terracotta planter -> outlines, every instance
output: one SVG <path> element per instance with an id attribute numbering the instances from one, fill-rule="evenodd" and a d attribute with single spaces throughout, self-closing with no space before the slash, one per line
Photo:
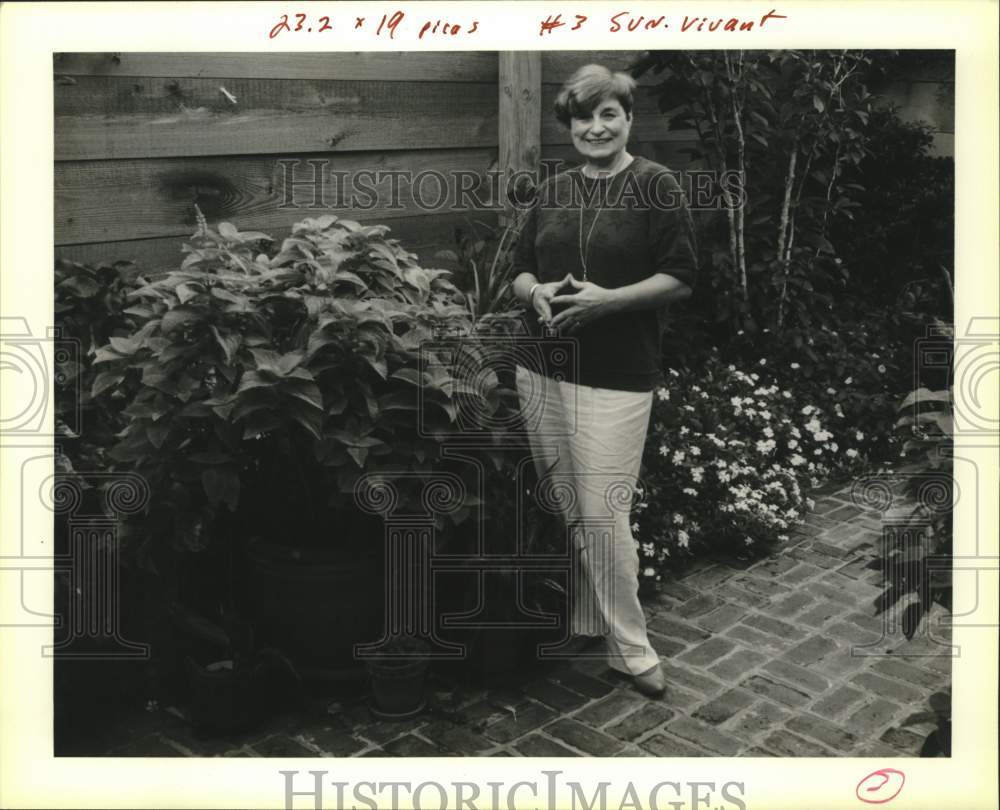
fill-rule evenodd
<path id="1" fill-rule="evenodd" d="M 247 612 L 260 642 L 281 650 L 303 674 L 355 671 L 360 675 L 364 672 L 354 655 L 354 645 L 374 642 L 381 637 L 384 624 L 384 576 L 380 558 L 376 556 L 353 558 L 342 549 L 296 549 L 257 541 L 248 547 Z"/>
<path id="2" fill-rule="evenodd" d="M 415 658 L 399 660 L 369 660 L 368 665 L 373 700 L 372 711 L 376 716 L 389 719 L 399 719 L 417 714 L 425 707 L 425 687 L 428 662 L 426 658 Z"/>
<path id="3" fill-rule="evenodd" d="M 256 670 L 248 669 L 233 670 L 233 661 L 219 661 L 202 668 L 189 657 L 185 663 L 190 695 L 191 724 L 201 733 L 223 734 L 248 730 L 259 724 L 263 717 L 264 694 Z"/>

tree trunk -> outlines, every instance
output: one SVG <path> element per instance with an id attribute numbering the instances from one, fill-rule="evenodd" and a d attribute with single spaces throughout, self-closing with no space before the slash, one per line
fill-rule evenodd
<path id="1" fill-rule="evenodd" d="M 778 238 L 777 257 L 780 263 L 782 279 L 779 301 L 777 325 L 778 329 L 782 328 L 784 317 L 784 306 L 787 294 L 788 264 L 790 256 L 786 256 L 786 250 L 792 240 L 791 235 L 792 220 L 790 215 L 792 191 L 794 183 L 798 152 L 798 140 L 796 139 L 792 145 L 785 182 L 785 192 L 782 207 Z"/>

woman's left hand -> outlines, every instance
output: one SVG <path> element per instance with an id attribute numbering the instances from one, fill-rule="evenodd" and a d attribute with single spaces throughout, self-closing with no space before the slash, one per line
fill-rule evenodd
<path id="1" fill-rule="evenodd" d="M 551 320 L 551 326 L 568 332 L 572 332 L 607 313 L 614 297 L 613 291 L 588 281 L 581 281 L 571 278 L 569 282 L 576 291 L 572 294 L 554 296 L 549 305 L 570 305 L 558 314 Z"/>

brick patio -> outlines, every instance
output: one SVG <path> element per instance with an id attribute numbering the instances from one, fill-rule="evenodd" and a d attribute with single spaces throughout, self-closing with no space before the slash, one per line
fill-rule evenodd
<path id="1" fill-rule="evenodd" d="M 178 711 L 157 709 L 136 720 L 128 744 L 107 752 L 114 756 L 548 756 L 916 756 L 929 726 L 901 727 L 910 715 L 926 710 L 928 695 L 950 686 L 951 662 L 936 639 L 947 639 L 947 627 L 927 628 L 940 617 L 936 609 L 911 642 L 874 613 L 872 603 L 879 591 L 880 514 L 852 504 L 849 484 L 825 489 L 801 530 L 771 556 L 740 569 L 717 561 L 703 563 L 662 588 L 662 593 L 646 605 L 652 643 L 662 656 L 670 687 L 657 701 L 643 697 L 598 659 L 579 659 L 533 673 L 528 681 L 498 689 L 469 689 L 437 682 L 424 714 L 402 722 L 376 721 L 367 710 L 363 693 L 334 702 L 313 698 L 295 713 L 273 719 L 265 728 L 240 738 L 197 739 Z"/>

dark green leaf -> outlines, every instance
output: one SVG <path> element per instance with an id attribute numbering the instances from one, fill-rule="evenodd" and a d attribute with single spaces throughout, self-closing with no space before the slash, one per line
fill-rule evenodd
<path id="1" fill-rule="evenodd" d="M 239 476 L 233 467 L 225 466 L 218 467 L 214 466 L 202 471 L 201 480 L 207 497 L 212 505 L 218 505 L 223 502 L 231 511 L 235 511 L 239 500 L 240 486 Z"/>

